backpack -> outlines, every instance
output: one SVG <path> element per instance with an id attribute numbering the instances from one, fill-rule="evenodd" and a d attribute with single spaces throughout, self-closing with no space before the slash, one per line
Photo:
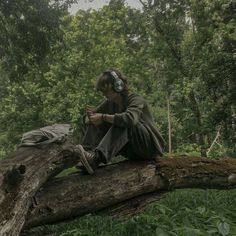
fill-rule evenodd
<path id="1" fill-rule="evenodd" d="M 22 135 L 21 143 L 20 143 L 19 147 L 26 146 L 39 146 L 51 143 L 62 143 L 66 141 L 68 137 L 72 135 L 73 131 L 73 130 L 70 124 L 53 124 L 55 125 L 48 126 L 38 129 L 27 132 Z"/>

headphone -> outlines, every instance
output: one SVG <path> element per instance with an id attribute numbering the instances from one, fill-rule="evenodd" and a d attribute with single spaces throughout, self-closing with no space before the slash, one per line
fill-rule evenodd
<path id="1" fill-rule="evenodd" d="M 111 75 L 112 79 L 112 86 L 114 91 L 118 93 L 122 92 L 124 88 L 124 83 L 119 77 L 116 72 L 112 70 L 113 71 L 106 71 Z"/>

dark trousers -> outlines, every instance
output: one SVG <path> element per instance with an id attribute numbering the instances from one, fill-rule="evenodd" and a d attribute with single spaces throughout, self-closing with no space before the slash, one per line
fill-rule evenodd
<path id="1" fill-rule="evenodd" d="M 106 163 L 110 161 L 112 157 L 117 155 L 121 155 L 129 159 L 136 160 L 150 160 L 157 156 L 158 152 L 155 147 L 153 143 L 151 135 L 142 123 L 138 123 L 137 125 L 129 127 L 130 128 L 122 127 L 118 127 L 107 123 L 100 125 L 96 126 L 91 123 L 89 123 L 85 133 L 82 145 L 83 145 L 85 149 L 94 151 L 102 154 L 102 162 Z"/>

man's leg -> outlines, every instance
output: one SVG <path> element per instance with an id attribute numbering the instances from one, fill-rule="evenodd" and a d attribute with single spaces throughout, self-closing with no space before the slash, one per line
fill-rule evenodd
<path id="1" fill-rule="evenodd" d="M 107 129 L 99 127 L 99 128 L 91 124 L 88 128 L 85 134 L 84 139 L 82 145 L 77 145 L 77 151 L 79 152 L 83 166 L 85 167 L 89 174 L 93 174 L 100 162 L 106 163 L 121 150 L 128 141 L 128 132 L 127 128 L 122 128 L 115 126 L 106 127 Z"/>
<path id="2" fill-rule="evenodd" d="M 149 160 L 153 159 L 158 155 L 158 151 L 155 147 L 151 134 L 149 132 L 143 124 L 139 122 L 137 125 L 128 128 L 113 126 L 112 125 L 95 149 L 98 153 L 102 154 L 103 162 L 106 163 L 113 157 L 119 154 L 123 155 L 129 159 L 142 160 Z"/>
<path id="3" fill-rule="evenodd" d="M 95 150 L 97 152 L 101 155 L 102 155 L 102 162 L 106 163 L 110 161 L 112 157 L 116 156 L 120 151 L 128 142 L 129 141 L 128 136 L 128 130 L 127 128 L 119 127 L 113 125 L 108 131 L 98 145 Z"/>
<path id="4" fill-rule="evenodd" d="M 118 127 L 113 125 L 109 129 L 102 139 L 101 139 L 99 143 L 95 149 L 95 153 L 92 157 L 90 153 L 89 153 L 84 150 L 83 146 L 79 145 L 79 149 L 81 156 L 81 161 L 91 175 L 100 162 L 106 163 L 113 157 L 119 154 L 123 155 L 129 159 L 140 160 L 149 160 L 154 159 L 155 155 L 157 155 L 157 151 L 155 148 L 150 134 L 143 124 L 139 123 L 138 124 L 129 128 Z M 91 141 L 90 145 L 95 143 L 91 133 L 92 136 L 86 136 L 87 141 Z M 91 137 L 91 140 L 87 139 Z M 94 140 L 98 142 L 98 139 Z M 126 151 L 129 149 L 129 152 Z"/>
<path id="5" fill-rule="evenodd" d="M 110 124 L 102 124 L 97 126 L 91 123 L 89 123 L 86 128 L 86 130 L 83 139 L 82 143 L 83 147 L 87 150 L 94 151 L 95 149 L 101 141 L 111 126 Z"/>
<path id="6" fill-rule="evenodd" d="M 133 126 L 128 129 L 128 137 L 129 141 L 124 147 L 121 151 L 120 154 L 131 160 L 152 160 L 156 157 L 160 155 L 158 151 L 155 147 L 151 134 L 149 132 L 143 124 L 139 122 L 137 125 Z"/>

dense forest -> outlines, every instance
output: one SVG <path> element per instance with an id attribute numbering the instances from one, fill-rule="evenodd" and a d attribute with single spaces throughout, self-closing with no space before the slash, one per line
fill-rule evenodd
<path id="1" fill-rule="evenodd" d="M 165 152 L 180 153 L 194 153 L 201 156 L 222 155 L 230 156 L 234 155 L 236 147 L 236 114 L 235 49 L 235 2 L 231 0 L 178 0 L 140 1 L 144 7 L 140 10 L 131 8 L 122 0 L 111 0 L 109 4 L 98 10 L 80 10 L 74 15 L 68 14 L 68 8 L 73 1 L 51 0 L 21 0 L 19 1 L 1 1 L 0 6 L 0 123 L 0 153 L 2 157 L 7 153 L 13 150 L 19 142 L 23 132 L 54 123 L 72 123 L 76 130 L 79 138 L 82 117 L 85 105 L 96 105 L 101 98 L 94 89 L 94 81 L 101 72 L 108 68 L 118 68 L 127 76 L 131 90 L 142 94 L 151 104 L 156 123 L 169 144 Z M 217 139 L 210 151 L 208 150 L 216 137 Z"/>
<path id="2" fill-rule="evenodd" d="M 0 3 L 0 160 L 17 148 L 23 133 L 30 130 L 57 123 L 71 123 L 75 129 L 75 137 L 79 144 L 81 136 L 81 126 L 86 105 L 95 106 L 103 97 L 94 90 L 94 82 L 99 74 L 109 68 L 118 68 L 126 75 L 131 90 L 144 96 L 149 102 L 154 115 L 155 122 L 167 142 L 165 156 L 177 156 L 184 155 L 208 157 L 236 157 L 236 35 L 235 0 L 136 0 L 142 5 L 142 9 L 135 9 L 128 6 L 125 0 L 110 0 L 108 4 L 97 10 L 80 10 L 73 16 L 69 11 L 71 4 L 83 0 L 5 0 Z M 169 235 L 185 236 L 194 235 L 236 235 L 235 213 L 234 209 L 236 196 L 235 190 L 187 190 L 173 191 L 159 202 L 149 205 L 147 209 L 140 214 L 130 218 L 112 218 L 108 216 L 88 215 L 70 222 L 51 226 L 45 229 L 62 236 L 81 235 L 154 235 L 162 236 Z M 33 235 L 46 235 L 44 228 L 33 230 Z M 60 174 L 65 175 L 70 169 Z"/>

